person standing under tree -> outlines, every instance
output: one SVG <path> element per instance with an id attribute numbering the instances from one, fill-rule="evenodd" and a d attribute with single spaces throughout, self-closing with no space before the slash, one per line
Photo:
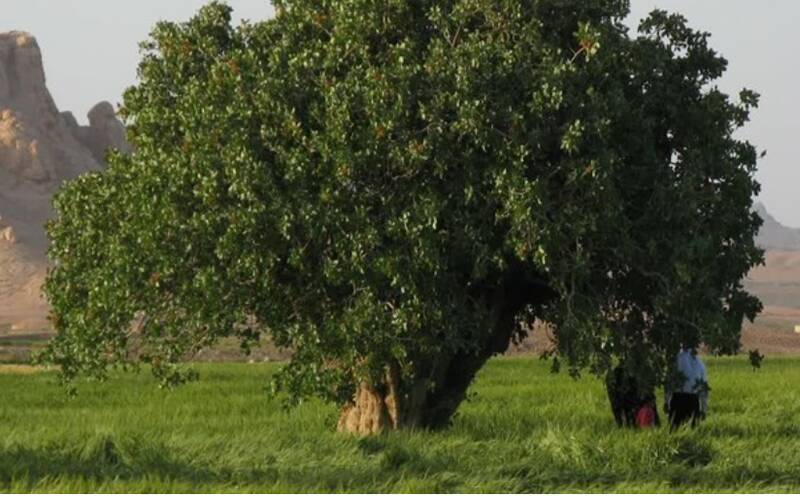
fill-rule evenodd
<path id="1" fill-rule="evenodd" d="M 698 420 L 704 418 L 708 410 L 708 396 L 710 389 L 708 385 L 705 366 L 694 349 L 682 348 L 676 358 L 676 370 L 680 375 L 682 381 L 677 389 L 667 391 L 665 402 L 665 409 L 667 410 L 672 428 L 674 429 L 691 420 L 692 427 L 696 426 Z"/>
<path id="2" fill-rule="evenodd" d="M 606 387 L 613 414 L 618 427 L 630 427 L 645 428 L 659 426 L 660 422 L 656 405 L 656 397 L 652 386 L 645 386 L 641 380 L 637 380 L 637 376 L 626 370 L 624 363 L 620 364 L 608 373 L 606 377 Z"/>

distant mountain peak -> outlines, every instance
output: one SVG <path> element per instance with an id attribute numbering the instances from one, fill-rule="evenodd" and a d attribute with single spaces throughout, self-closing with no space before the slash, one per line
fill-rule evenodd
<path id="1" fill-rule="evenodd" d="M 764 221 L 762 226 L 755 240 L 759 246 L 767 250 L 788 251 L 800 251 L 800 229 L 791 228 L 783 225 L 774 218 L 768 211 L 765 205 L 761 202 L 757 202 L 754 206 L 753 209 Z"/>

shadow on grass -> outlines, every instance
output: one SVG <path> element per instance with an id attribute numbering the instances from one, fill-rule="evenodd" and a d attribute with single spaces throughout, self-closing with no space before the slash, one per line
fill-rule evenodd
<path id="1" fill-rule="evenodd" d="M 151 446 L 116 442 L 111 438 L 106 437 L 71 449 L 56 445 L 34 448 L 22 446 L 12 446 L 0 450 L 0 481 L 8 485 L 12 480 L 24 479 L 33 482 L 44 479 L 63 478 L 70 479 L 74 478 L 100 481 L 109 479 L 128 480 L 139 478 L 145 475 L 172 480 L 184 480 L 196 482 L 209 482 L 215 479 L 215 474 L 207 470 L 171 458 L 166 450 Z"/>
<path id="2" fill-rule="evenodd" d="M 356 442 L 356 449 L 364 458 L 358 456 L 343 463 L 325 463 L 322 459 L 289 466 L 278 466 L 275 456 L 259 460 L 260 466 L 226 466 L 222 456 L 218 467 L 191 461 L 191 454 L 183 457 L 167 446 L 135 437 L 100 435 L 77 443 L 60 442 L 34 447 L 19 445 L 0 446 L 0 489 L 46 487 L 49 480 L 81 480 L 93 485 L 112 481 L 133 482 L 145 480 L 181 483 L 194 490 L 217 492 L 213 488 L 256 490 L 260 492 L 344 492 L 358 490 L 385 492 L 454 492 L 469 488 L 470 475 L 462 470 L 457 456 L 423 453 L 397 440 L 384 437 L 364 438 Z M 640 470 L 635 467 L 625 470 L 612 471 L 600 464 L 579 467 L 569 461 L 525 459 L 512 460 L 488 478 L 503 482 L 506 492 L 547 492 L 565 488 L 605 488 L 609 490 L 621 485 L 642 484 L 677 489 L 689 484 L 713 488 L 760 485 L 797 484 L 797 475 L 784 471 L 766 468 L 731 467 L 711 469 L 714 453 L 706 443 L 681 439 L 673 449 L 665 452 L 667 465 L 660 471 Z"/>
<path id="3" fill-rule="evenodd" d="M 165 446 L 146 442 L 133 438 L 116 439 L 110 436 L 100 436 L 80 444 L 55 443 L 34 448 L 18 445 L 0 447 L 0 493 L 12 487 L 30 489 L 56 481 L 85 481 L 92 485 L 116 481 L 135 483 L 142 481 L 162 481 L 182 484 L 197 490 L 220 488 L 247 488 L 268 492 L 276 488 L 284 492 L 307 491 L 338 492 L 360 487 L 372 487 L 377 484 L 389 492 L 403 475 L 388 477 L 375 468 L 413 463 L 415 456 L 408 459 L 394 451 L 377 467 L 366 464 L 362 466 L 311 463 L 303 465 L 277 467 L 274 458 L 263 460 L 268 465 L 255 468 L 228 466 L 212 467 L 179 459 Z"/>

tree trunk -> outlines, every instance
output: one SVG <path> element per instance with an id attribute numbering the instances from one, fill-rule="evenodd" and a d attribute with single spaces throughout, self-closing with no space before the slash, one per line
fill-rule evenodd
<path id="1" fill-rule="evenodd" d="M 425 377 L 410 384 L 400 384 L 395 367 L 390 367 L 383 381 L 375 385 L 364 382 L 360 384 L 351 402 L 341 410 L 337 430 L 363 436 L 376 434 L 386 430 L 409 429 L 419 428 L 434 429 L 446 427 L 465 397 L 468 389 L 478 371 L 496 351 L 488 349 L 476 354 L 459 354 L 448 358 L 439 357 L 437 365 L 418 375 Z M 506 337 L 510 339 L 511 331 L 509 330 Z"/>
<path id="2" fill-rule="evenodd" d="M 338 424 L 338 431 L 361 435 L 367 435 L 376 434 L 384 430 L 395 427 L 389 412 L 391 402 L 375 388 L 366 383 L 362 383 L 355 395 L 353 403 L 343 408 Z"/>
<path id="3" fill-rule="evenodd" d="M 518 275 L 522 272 L 511 271 L 511 275 L 504 283 L 490 292 L 486 300 L 494 317 L 494 324 L 480 345 L 473 351 L 457 353 L 447 356 L 432 357 L 428 360 L 417 360 L 421 367 L 416 372 L 417 378 L 412 384 L 401 384 L 396 365 L 388 365 L 384 379 L 377 384 L 361 383 L 351 403 L 342 408 L 337 430 L 360 435 L 371 435 L 387 430 L 410 428 L 438 429 L 448 426 L 453 416 L 465 398 L 469 387 L 477 373 L 493 355 L 503 353 L 507 350 L 515 329 L 517 313 L 526 305 L 541 303 L 552 297 L 554 293 L 539 280 Z"/>
<path id="4" fill-rule="evenodd" d="M 337 429 L 342 432 L 346 432 L 361 435 L 372 435 L 388 429 L 412 428 L 421 426 L 424 402 L 427 390 L 428 381 L 419 381 L 403 389 L 407 392 L 402 393 L 396 366 L 389 366 L 383 382 L 377 386 L 362 382 L 355 394 L 352 402 L 344 407 L 341 412 Z"/>

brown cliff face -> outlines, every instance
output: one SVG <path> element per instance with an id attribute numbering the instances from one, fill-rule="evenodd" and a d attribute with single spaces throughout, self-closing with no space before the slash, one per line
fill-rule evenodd
<path id="1" fill-rule="evenodd" d="M 46 269 L 44 223 L 52 215 L 51 198 L 64 181 L 84 173 L 102 169 L 108 147 L 130 153 L 130 147 L 125 140 L 125 131 L 111 104 L 102 101 L 89 112 L 89 126 L 80 126 L 71 113 L 59 111 L 47 87 L 40 48 L 34 37 L 24 32 L 0 33 L 0 328 L 0 334 L 12 326 L 19 328 L 19 320 L 32 319 L 42 322 L 46 312 L 46 306 L 38 293 L 38 285 Z"/>
<path id="2" fill-rule="evenodd" d="M 0 174 L 4 184 L 15 182 L 19 186 L 40 185 L 41 189 L 54 190 L 62 182 L 86 171 L 100 169 L 100 163 L 93 158 L 89 150 L 77 141 L 59 112 L 46 86 L 41 53 L 35 38 L 26 33 L 13 32 L 0 35 Z"/>

